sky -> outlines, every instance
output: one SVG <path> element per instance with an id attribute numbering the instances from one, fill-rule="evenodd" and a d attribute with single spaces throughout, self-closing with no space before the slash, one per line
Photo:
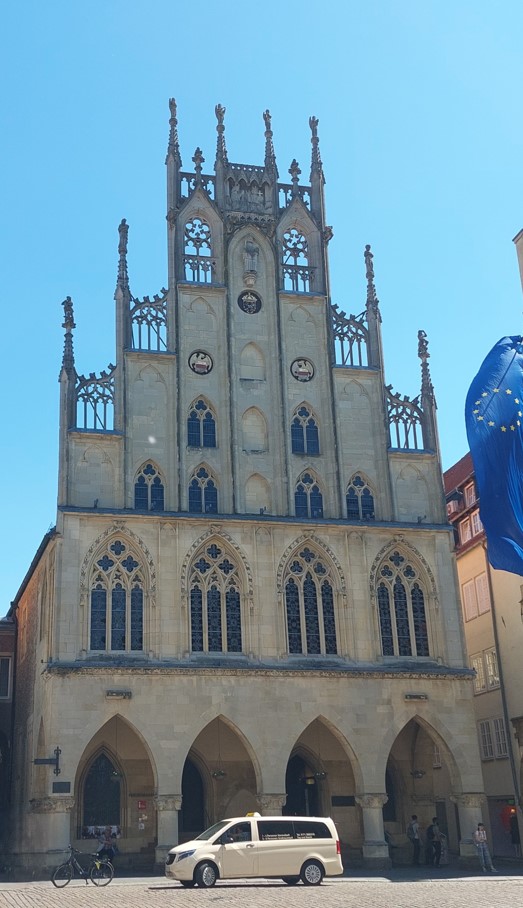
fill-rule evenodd
<path id="1" fill-rule="evenodd" d="M 521 115 L 523 22 L 522 0 L 348 0 L 252 3 L 166 0 L 91 0 L 88 4 L 59 0 L 21 0 L 3 6 L 0 51 L 2 139 L 0 147 L 0 273 L 4 318 L 2 391 L 4 503 L 0 616 L 8 610 L 42 538 L 56 520 L 59 374 L 63 345 L 61 301 L 69 294 L 75 303 L 75 364 L 80 373 L 99 372 L 114 360 L 114 301 L 119 221 L 125 216 L 129 224 L 129 274 L 133 296 L 153 295 L 166 285 L 165 159 L 170 97 L 177 98 L 182 165 L 189 171 L 196 145 L 204 150 L 204 172 L 212 172 L 216 143 L 215 104 L 224 104 L 228 159 L 261 166 L 264 153 L 263 110 L 270 109 L 280 181 L 287 182 L 290 162 L 296 157 L 307 181 L 310 164 L 309 115 L 317 116 L 326 184 L 327 221 L 335 231 L 329 247 L 332 298 L 344 311 L 360 313 L 365 303 L 364 246 L 371 243 L 382 318 L 386 379 L 400 394 L 417 395 L 421 383 L 416 331 L 427 331 L 444 470 L 468 451 L 463 414 L 466 392 L 486 353 L 501 336 L 523 333 L 523 297 L 513 238 L 523 227 L 523 119 Z"/>

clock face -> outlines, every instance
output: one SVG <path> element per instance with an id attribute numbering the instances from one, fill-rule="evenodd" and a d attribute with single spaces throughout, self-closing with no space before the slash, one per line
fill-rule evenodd
<path id="1" fill-rule="evenodd" d="M 213 361 L 210 355 L 204 351 L 198 350 L 192 353 L 189 358 L 188 363 L 191 370 L 197 374 L 204 375 L 209 374 L 213 367 Z"/>
<path id="2" fill-rule="evenodd" d="M 290 368 L 291 373 L 295 379 L 301 382 L 308 382 L 314 377 L 315 371 L 313 364 L 310 360 L 304 358 L 300 358 L 293 361 Z"/>
<path id="3" fill-rule="evenodd" d="M 240 295 L 237 302 L 240 309 L 247 314 L 255 314 L 260 311 L 262 304 L 261 297 L 255 292 L 251 290 L 245 290 Z"/>

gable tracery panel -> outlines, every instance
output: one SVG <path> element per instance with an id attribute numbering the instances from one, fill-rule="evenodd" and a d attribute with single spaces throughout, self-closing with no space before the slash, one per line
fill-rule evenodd
<path id="1" fill-rule="evenodd" d="M 183 258 L 185 278 L 188 282 L 207 283 L 212 283 L 215 269 L 215 263 L 212 258 L 212 242 L 211 229 L 208 223 L 200 217 L 193 217 L 185 224 L 184 233 L 184 254 Z"/>

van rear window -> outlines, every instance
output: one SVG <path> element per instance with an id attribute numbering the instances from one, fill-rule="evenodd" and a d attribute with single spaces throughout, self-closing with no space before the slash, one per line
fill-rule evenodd
<path id="1" fill-rule="evenodd" d="M 296 839 L 332 839 L 332 835 L 326 824 L 316 821 L 287 821 L 259 820 L 257 824 L 258 830 L 258 836 L 261 841 L 270 841 Z"/>

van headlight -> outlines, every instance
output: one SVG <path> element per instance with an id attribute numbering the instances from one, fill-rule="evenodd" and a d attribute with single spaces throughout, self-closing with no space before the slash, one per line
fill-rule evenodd
<path id="1" fill-rule="evenodd" d="M 194 854 L 196 849 L 192 849 L 192 850 L 185 851 L 176 855 L 175 860 L 177 862 L 179 862 L 185 859 L 186 859 Z"/>

